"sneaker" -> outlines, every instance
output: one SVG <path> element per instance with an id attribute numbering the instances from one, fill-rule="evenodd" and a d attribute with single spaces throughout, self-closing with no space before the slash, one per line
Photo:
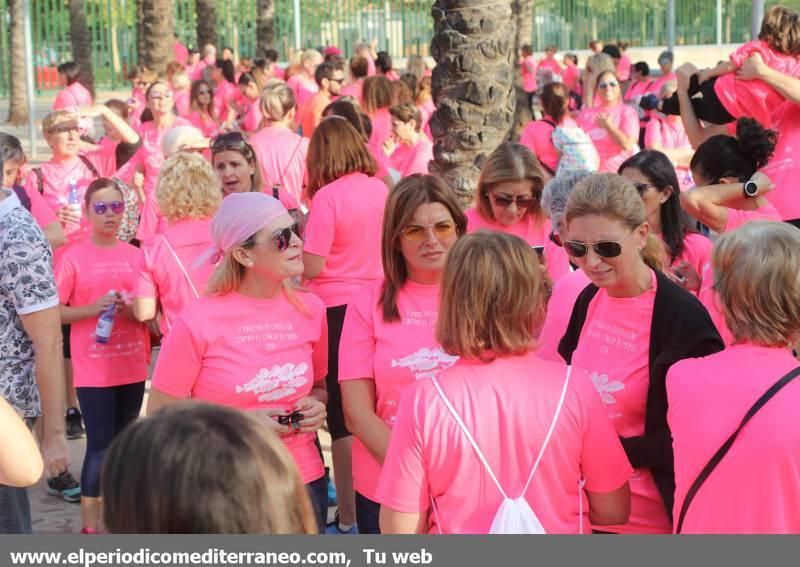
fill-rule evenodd
<path id="1" fill-rule="evenodd" d="M 67 502 L 74 503 L 80 502 L 81 496 L 81 489 L 80 485 L 74 478 L 68 470 L 55 477 L 47 480 L 48 487 L 47 491 L 49 495 L 59 496 Z"/>
<path id="2" fill-rule="evenodd" d="M 337 495 L 335 486 L 334 481 L 333 483 L 329 477 L 327 480 L 327 493 L 328 505 L 329 507 L 337 505 Z"/>
<path id="3" fill-rule="evenodd" d="M 78 409 L 73 407 L 68 409 L 66 415 L 66 423 L 67 439 L 77 439 L 85 436 L 85 430 L 82 421 L 82 414 Z"/>
<path id="4" fill-rule="evenodd" d="M 338 510 L 337 511 L 334 522 L 328 525 L 326 529 L 326 534 L 335 535 L 358 535 L 358 530 L 355 524 L 345 531 L 340 527 Z"/>

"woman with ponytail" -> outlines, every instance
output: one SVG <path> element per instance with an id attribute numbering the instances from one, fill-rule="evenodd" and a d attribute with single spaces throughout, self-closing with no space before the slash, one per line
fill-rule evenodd
<path id="1" fill-rule="evenodd" d="M 630 180 L 613 174 L 595 174 L 579 182 L 570 194 L 562 223 L 561 235 L 565 251 L 592 282 L 579 296 L 575 303 L 567 330 L 559 345 L 559 353 L 565 361 L 588 372 L 604 403 L 630 461 L 636 472 L 631 478 L 631 512 L 628 524 L 602 528 L 610 533 L 671 533 L 675 482 L 671 437 L 667 421 L 666 375 L 672 364 L 682 359 L 706 356 L 722 350 L 723 343 L 706 311 L 696 298 L 663 275 L 659 267 L 663 259 L 664 245 L 651 231 L 644 203 Z"/>

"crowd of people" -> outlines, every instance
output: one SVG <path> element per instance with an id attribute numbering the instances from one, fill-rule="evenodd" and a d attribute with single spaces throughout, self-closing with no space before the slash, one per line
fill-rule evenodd
<path id="1" fill-rule="evenodd" d="M 519 139 L 488 149 L 471 206 L 464 210 L 450 187 L 427 171 L 433 157 L 431 72 L 424 59 L 412 56 L 401 74 L 374 44 L 359 44 L 348 61 L 335 46 L 302 51 L 283 69 L 273 50 L 252 61 L 207 44 L 200 53 L 179 45 L 164 77 L 142 67 L 133 71 L 131 98 L 95 103 L 72 62 L 59 66 L 61 89 L 41 126 L 52 156 L 32 169 L 16 137 L 0 133 L 0 421 L 7 441 L 0 450 L 0 532 L 31 532 L 31 515 L 25 489 L 45 473 L 50 494 L 81 504 L 81 533 L 639 533 L 800 532 L 800 433 L 790 410 L 800 401 L 800 270 L 800 202 L 793 187 L 794 143 L 800 131 L 800 12 L 779 5 L 768 9 L 759 36 L 711 71 L 674 63 L 672 52 L 662 52 L 655 81 L 646 62 L 630 62 L 623 45 L 594 43 L 585 69 L 550 45 L 541 61 L 524 45 L 519 60 L 522 84 L 540 118 L 529 121 Z M 66 440 L 87 436 L 79 482 L 71 475 Z M 333 474 L 325 467 L 319 431 L 330 433 Z"/>

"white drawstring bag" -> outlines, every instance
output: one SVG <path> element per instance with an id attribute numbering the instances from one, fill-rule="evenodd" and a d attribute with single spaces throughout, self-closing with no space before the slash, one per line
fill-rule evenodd
<path id="1" fill-rule="evenodd" d="M 521 494 L 516 498 L 512 499 L 506 494 L 477 444 L 461 418 L 445 394 L 435 377 L 432 378 L 433 384 L 442 400 L 471 445 L 496 487 L 504 498 L 495 515 L 488 533 L 493 534 L 545 534 L 546 532 L 537 516 L 528 503 L 525 496 L 551 437 L 565 399 L 572 367 L 568 367 L 565 380 L 554 416 L 529 476 Z M 441 534 L 441 524 L 435 500 L 431 498 L 437 525 Z M 580 530 L 582 534 L 582 495 L 579 489 L 579 510 L 581 521 Z M 578 486 L 583 486 L 581 481 Z"/>

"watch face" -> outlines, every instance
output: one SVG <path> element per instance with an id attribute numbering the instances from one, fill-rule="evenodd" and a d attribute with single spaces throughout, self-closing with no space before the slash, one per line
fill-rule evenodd
<path id="1" fill-rule="evenodd" d="M 757 184 L 753 181 L 750 180 L 744 183 L 744 192 L 747 197 L 755 197 L 757 193 L 758 189 Z"/>

